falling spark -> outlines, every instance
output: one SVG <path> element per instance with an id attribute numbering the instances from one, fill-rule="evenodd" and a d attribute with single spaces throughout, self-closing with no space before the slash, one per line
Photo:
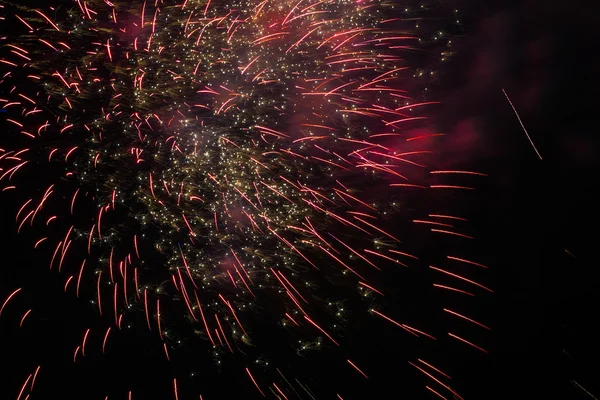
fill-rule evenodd
<path id="1" fill-rule="evenodd" d="M 515 114 L 521 126 L 529 141 L 540 160 L 542 160 L 542 157 L 533 142 L 522 121 L 517 111 L 505 90 L 503 88 L 502 91 L 504 94 Z"/>

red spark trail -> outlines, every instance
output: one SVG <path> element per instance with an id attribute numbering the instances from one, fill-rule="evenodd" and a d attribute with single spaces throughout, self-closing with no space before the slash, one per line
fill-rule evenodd
<path id="1" fill-rule="evenodd" d="M 438 271 L 464 281 L 470 283 L 490 292 L 494 291 L 478 283 L 458 275 L 449 272 L 433 266 L 430 266 L 431 269 Z"/>
<path id="2" fill-rule="evenodd" d="M 264 393 L 258 385 L 255 379 L 248 368 L 245 369 L 248 375 L 256 387 L 263 397 L 266 397 Z"/>
<path id="3" fill-rule="evenodd" d="M 485 325 L 467 317 L 458 313 L 445 308 L 443 310 L 451 314 L 466 320 L 484 328 L 488 330 L 491 330 L 491 328 L 490 328 Z"/>
<path id="4" fill-rule="evenodd" d="M 313 321 L 308 317 L 309 316 L 304 315 L 304 318 L 310 323 L 314 326 L 320 331 L 327 337 L 335 344 L 338 346 L 340 346 L 330 335 Z"/>
<path id="5" fill-rule="evenodd" d="M 456 339 L 473 347 L 487 354 L 488 352 L 488 351 L 456 335 L 449 332 L 448 335 Z"/>
<path id="6" fill-rule="evenodd" d="M 505 90 L 503 88 L 502 91 L 504 94 L 515 114 L 519 122 L 529 141 L 540 160 L 542 160 L 542 157 L 533 142 L 522 121 L 517 111 Z"/>
<path id="7" fill-rule="evenodd" d="M 1 316 L 4 309 L 8 302 L 18 293 L 22 290 L 22 288 L 18 288 L 9 295 L 3 304 L 1 308 L 0 306 L 0 316 Z"/>
<path id="8" fill-rule="evenodd" d="M 20 322 L 19 328 L 20 327 L 24 326 L 23 325 L 23 323 L 26 318 L 31 312 L 33 310 L 29 309 L 23 316 Z"/>
<path id="9" fill-rule="evenodd" d="M 359 368 L 350 360 L 348 358 L 347 362 L 356 370 L 367 379 L 369 379 L 367 375 Z"/>
<path id="10" fill-rule="evenodd" d="M 417 360 L 417 361 L 422 363 L 432 369 L 439 373 L 445 377 L 449 379 L 451 379 L 451 377 L 440 370 L 436 368 L 430 364 L 420 359 Z"/>
<path id="11" fill-rule="evenodd" d="M 452 256 L 447 256 L 448 259 L 458 261 L 472 265 L 473 265 L 487 269 L 488 267 L 482 264 L 471 261 L 464 259 Z"/>

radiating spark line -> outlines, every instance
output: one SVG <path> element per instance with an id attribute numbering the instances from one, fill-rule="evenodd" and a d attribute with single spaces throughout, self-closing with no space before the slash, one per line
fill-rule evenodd
<path id="1" fill-rule="evenodd" d="M 473 347 L 487 354 L 488 352 L 488 351 L 476 345 L 471 342 L 467 341 L 467 340 L 460 337 L 456 335 L 449 332 L 448 335 L 456 339 Z"/>
<path id="2" fill-rule="evenodd" d="M 443 310 L 451 314 L 466 320 L 484 328 L 488 330 L 491 330 L 491 328 L 490 328 L 485 325 L 467 317 L 458 313 L 445 308 Z"/>
<path id="3" fill-rule="evenodd" d="M 246 367 L 245 369 L 248 375 L 256 387 L 263 397 L 267 397 L 266 396 L 257 383 L 255 379 L 248 368 Z"/>
<path id="4" fill-rule="evenodd" d="M 426 362 L 421 359 L 418 359 L 417 361 L 422 363 L 432 369 L 439 373 L 445 377 L 449 379 L 453 379 L 451 377 L 437 368 L 436 368 L 430 364 Z"/>
<path id="5" fill-rule="evenodd" d="M 1 308 L 0 306 L 0 317 L 5 307 L 12 298 L 18 293 L 22 290 L 22 288 L 18 288 L 9 295 L 4 302 L 2 306 Z"/>
<path id="6" fill-rule="evenodd" d="M 447 256 L 448 259 L 457 261 L 473 265 L 487 269 L 488 267 L 482 264 L 471 261 L 464 259 L 452 256 Z"/>
<path id="7" fill-rule="evenodd" d="M 542 160 L 542 157 L 538 150 L 534 144 L 522 121 L 517 111 L 509 97 L 504 89 L 501 90 L 504 94 L 515 114 L 519 122 L 529 141 L 540 160 Z"/>
<path id="8" fill-rule="evenodd" d="M 490 292 L 494 291 L 476 282 L 463 277 L 459 275 L 455 274 L 449 272 L 433 266 L 430 266 L 430 268 L 443 273 L 464 281 L 470 283 Z"/>
<path id="9" fill-rule="evenodd" d="M 350 360 L 348 358 L 347 362 L 356 370 L 363 376 L 367 379 L 369 379 L 367 375 L 359 368 Z"/>

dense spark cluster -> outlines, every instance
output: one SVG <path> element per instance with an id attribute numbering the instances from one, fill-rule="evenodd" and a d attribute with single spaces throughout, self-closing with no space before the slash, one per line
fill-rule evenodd
<path id="1" fill-rule="evenodd" d="M 479 175 L 468 171 L 430 171 L 425 164 L 429 142 L 436 134 L 410 135 L 423 123 L 433 102 L 417 97 L 419 72 L 411 62 L 421 39 L 415 31 L 420 19 L 406 17 L 409 10 L 392 1 L 350 0 L 302 0 L 291 2 L 238 0 L 74 1 L 71 8 L 44 10 L 7 6 L 6 18 L 14 20 L 21 30 L 19 39 L 4 44 L 0 101 L 8 122 L 26 144 L 20 149 L 0 149 L 0 181 L 5 192 L 18 187 L 31 195 L 17 212 L 18 230 L 34 225 L 52 232 L 34 244 L 51 250 L 50 267 L 69 275 L 64 288 L 90 298 L 98 310 L 119 331 L 141 321 L 164 341 L 165 356 L 190 325 L 219 364 L 230 352 L 241 359 L 241 370 L 260 393 L 287 399 L 293 389 L 278 368 L 274 384 L 256 370 L 263 349 L 254 333 L 271 324 L 292 338 L 297 351 L 332 346 L 344 358 L 354 314 L 364 313 L 426 340 L 436 339 L 422 326 L 399 322 L 383 306 L 384 291 L 377 284 L 388 267 L 413 268 L 418 258 L 401 244 L 394 216 L 402 206 L 393 200 L 407 191 L 427 189 L 471 189 L 464 186 L 426 184 L 423 173 Z M 469 239 L 452 225 L 462 218 L 438 214 L 413 222 L 430 226 L 433 232 Z M 430 268 L 460 282 L 454 286 L 436 284 L 442 290 L 471 295 L 460 283 L 488 292 L 488 287 L 443 268 Z M 414 367 L 439 385 L 431 392 L 460 397 L 428 363 L 415 360 Z M 32 171 L 53 177 L 47 187 L 15 182 Z M 363 299 L 363 307 L 347 312 L 343 299 Z M 348 358 L 347 364 L 366 379 L 367 371 Z M 453 256 L 449 260 L 483 268 L 482 264 Z M 456 317 L 487 327 L 457 312 L 444 310 Z M 466 339 L 449 332 L 449 336 L 484 351 Z M 74 358 L 84 353 L 88 331 Z M 269 375 L 268 361 L 261 361 L 260 370 Z M 103 336 L 103 349 L 111 330 Z"/>

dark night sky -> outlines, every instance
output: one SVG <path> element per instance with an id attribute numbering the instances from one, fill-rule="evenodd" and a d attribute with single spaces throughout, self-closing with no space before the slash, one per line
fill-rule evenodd
<path id="1" fill-rule="evenodd" d="M 492 278 L 487 281 L 497 292 L 486 303 L 486 319 L 493 326 L 488 357 L 465 357 L 461 375 L 470 377 L 462 393 L 466 399 L 535 398 L 593 399 L 573 384 L 574 380 L 596 397 L 600 397 L 598 358 L 600 354 L 598 314 L 600 277 L 597 259 L 598 186 L 599 140 L 595 110 L 598 63 L 595 46 L 599 40 L 595 25 L 597 12 L 580 1 L 554 2 L 532 1 L 464 2 L 467 16 L 466 37 L 459 39 L 459 52 L 444 72 L 439 90 L 445 106 L 439 120 L 454 128 L 441 148 L 448 166 L 484 171 L 490 175 L 476 194 L 473 225 L 481 242 L 480 252 L 490 267 Z M 120 360 L 114 354 L 72 366 L 72 351 L 86 327 L 97 325 L 86 304 L 73 301 L 70 295 L 59 295 L 64 280 L 47 270 L 47 257 L 33 254 L 27 234 L 17 237 L 14 216 L 17 205 L 16 197 L 2 195 L 0 221 L 0 300 L 26 281 L 26 290 L 16 306 L 22 312 L 0 319 L 0 359 L 4 365 L 0 381 L 0 398 L 13 399 L 27 375 L 44 360 L 63 360 L 64 369 L 43 373 L 36 385 L 56 387 L 57 393 L 34 391 L 33 398 L 70 398 L 77 389 L 97 384 L 85 374 L 103 374 L 100 381 L 116 383 L 98 389 L 98 393 L 116 393 L 109 398 L 125 399 L 128 388 L 121 383 L 123 375 L 130 374 L 135 383 L 134 399 L 170 398 L 167 382 L 175 371 L 168 363 L 152 362 L 157 355 L 143 347 L 157 344 L 120 338 L 114 346 L 130 350 L 136 356 Z M 506 89 L 544 160 L 538 160 L 501 90 Z M 29 329 L 18 329 L 19 314 L 33 307 Z M 434 398 L 422 391 L 407 398 Z M 161 386 L 148 384 L 159 378 L 164 382 Z M 401 368 L 397 380 L 402 383 Z"/>

